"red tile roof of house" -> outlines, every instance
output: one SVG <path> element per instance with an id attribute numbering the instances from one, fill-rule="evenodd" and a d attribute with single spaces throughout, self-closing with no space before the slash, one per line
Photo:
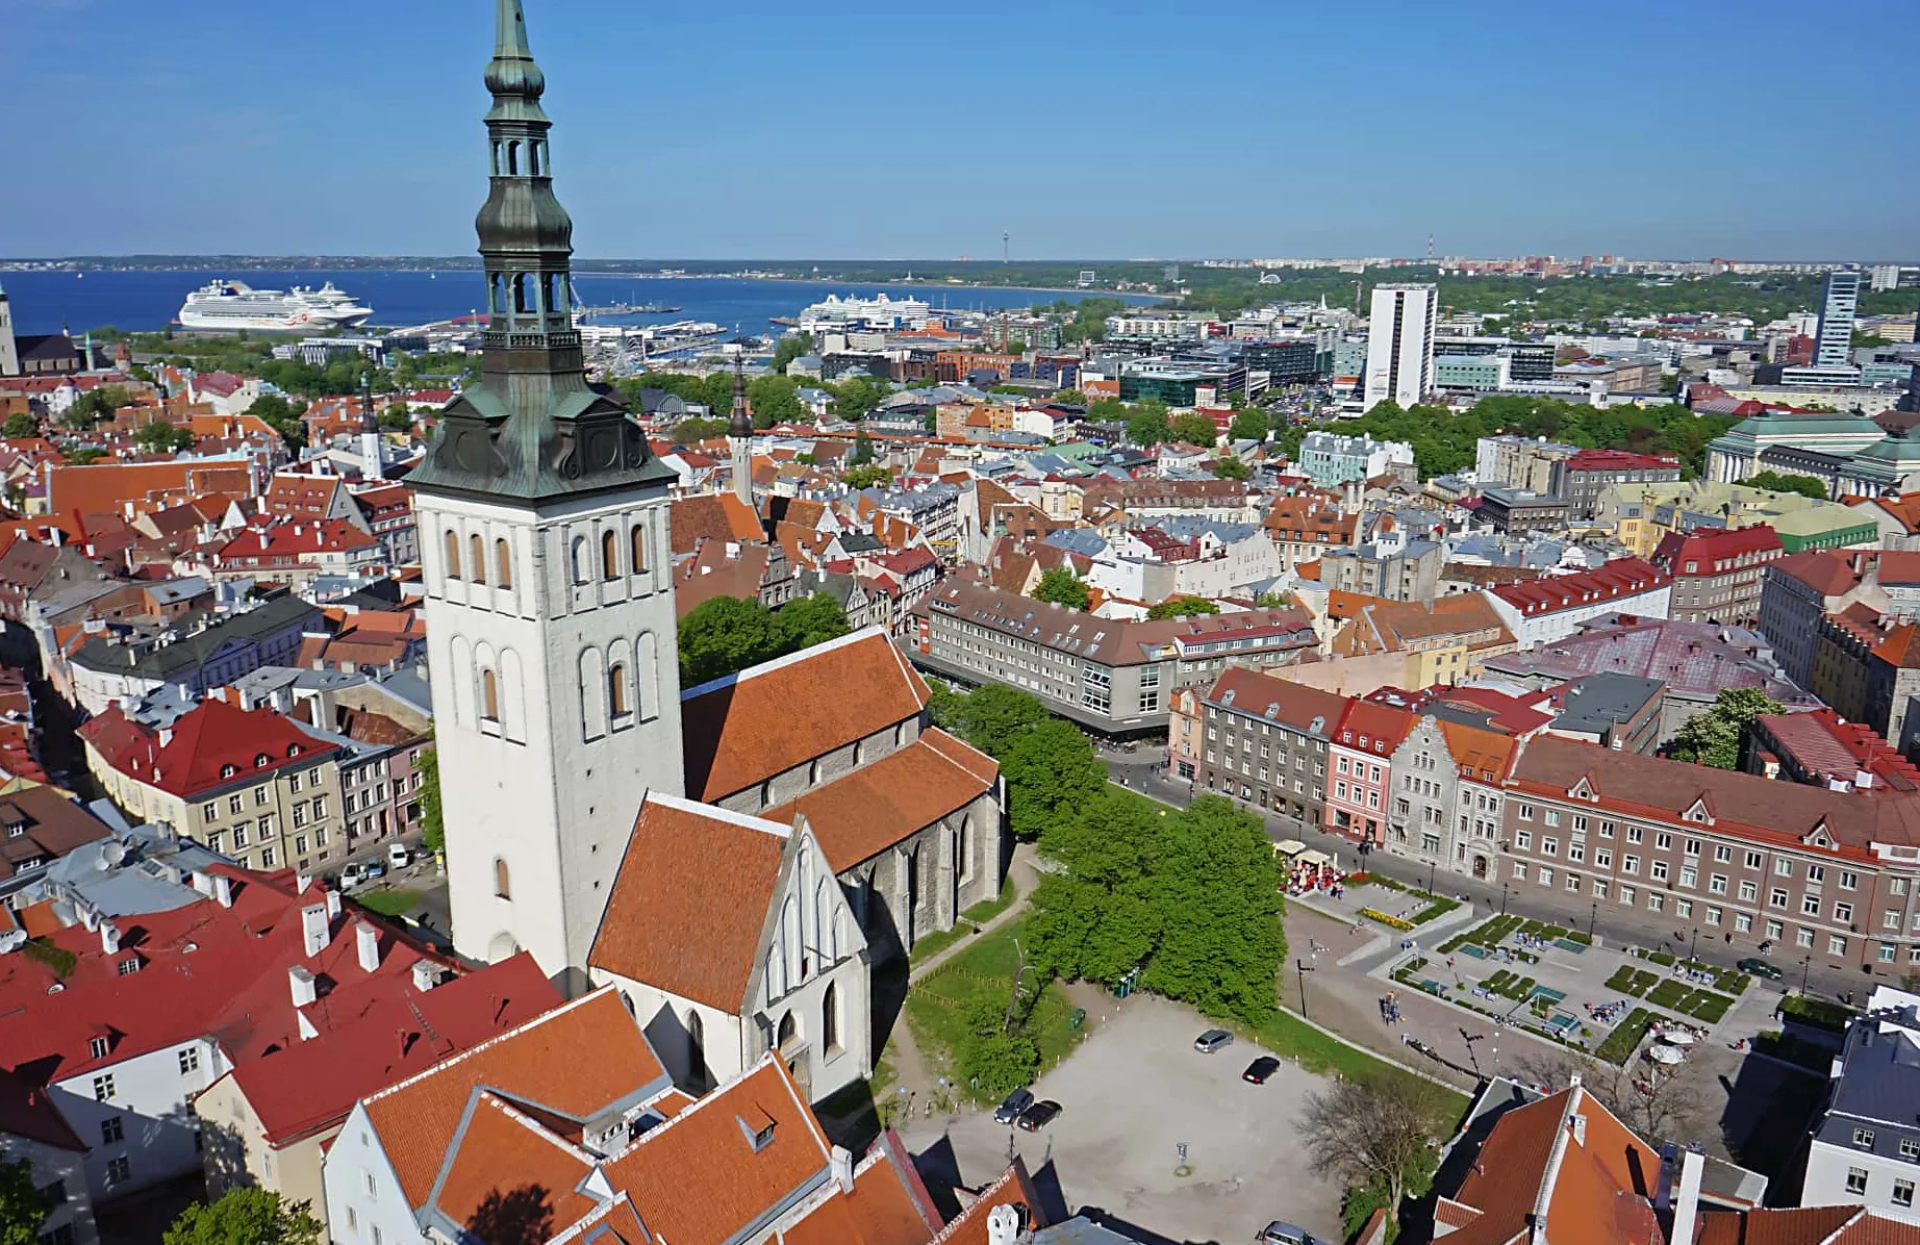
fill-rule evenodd
<path id="1" fill-rule="evenodd" d="M 1520 583 L 1502 584 L 1491 589 L 1492 594 L 1511 605 L 1524 616 L 1542 616 L 1566 609 L 1583 607 L 1598 602 L 1654 591 L 1671 583 L 1671 576 L 1638 558 L 1622 558 L 1610 561 L 1596 570 Z"/>
<path id="2" fill-rule="evenodd" d="M 1851 1205 L 1804 1208 L 1757 1209 L 1735 1212 L 1708 1211 L 1699 1215 L 1694 1245 L 1920 1245 L 1920 1225 L 1897 1219 L 1874 1208 Z"/>
<path id="3" fill-rule="evenodd" d="M 1389 757 L 1403 741 L 1417 719 L 1413 713 L 1362 699 L 1354 699 L 1349 701 L 1339 723 L 1332 733 L 1332 739 L 1343 746 Z"/>
<path id="4" fill-rule="evenodd" d="M 112 768 L 139 781 L 184 798 L 253 780 L 292 765 L 310 764 L 317 756 L 330 755 L 333 749 L 306 734 L 286 716 L 266 707 L 248 711 L 219 699 L 207 699 L 179 718 L 167 734 L 127 718 L 117 703 L 79 727 L 79 734 Z"/>
<path id="5" fill-rule="evenodd" d="M 1788 576 L 1800 582 L 1824 597 L 1837 597 L 1845 594 L 1860 584 L 1861 576 L 1853 558 L 1844 553 L 1830 550 L 1809 550 L 1786 555 L 1774 563 L 1770 574 Z"/>
<path id="6" fill-rule="evenodd" d="M 920 714 L 929 697 L 925 682 L 879 628 L 870 628 L 687 691 L 681 698 L 687 790 L 691 797 L 712 802 Z"/>
<path id="7" fill-rule="evenodd" d="M 1740 565 L 1769 560 L 1767 555 L 1779 556 L 1784 550 L 1772 526 L 1762 524 L 1734 529 L 1697 529 L 1690 533 L 1670 532 L 1662 539 L 1651 560 L 1655 566 L 1679 578 L 1707 576 L 1726 573 L 1735 569 L 1734 561 L 1745 559 Z"/>
<path id="8" fill-rule="evenodd" d="M 379 540 L 345 520 L 279 522 L 267 528 L 248 528 L 220 546 L 217 556 L 222 564 L 237 565 L 248 559 L 296 559 L 304 554 L 343 553 L 364 550 L 378 546 Z"/>
<path id="9" fill-rule="evenodd" d="M 1762 715 L 1754 724 L 1812 780 L 1828 784 L 1855 785 L 1857 776 L 1863 772 L 1873 776 L 1873 791 L 1908 793 L 1920 792 L 1920 771 L 1871 728 L 1861 723 L 1844 721 L 1831 708 L 1823 707 L 1808 713 Z"/>
<path id="10" fill-rule="evenodd" d="M 219 492 L 250 496 L 254 493 L 251 469 L 246 464 L 227 461 L 179 460 L 133 464 L 115 463 L 54 466 L 48 474 L 48 508 L 54 516 L 121 515 L 130 502 L 138 514 L 198 495 Z"/>
<path id="11" fill-rule="evenodd" d="M 1610 449 L 1584 449 L 1565 459 L 1565 468 L 1570 471 L 1655 470 L 1679 467 L 1679 459 L 1669 455 L 1648 455 Z"/>
<path id="12" fill-rule="evenodd" d="M 791 830 L 791 818 L 759 818 L 650 793 L 638 814 L 589 957 L 593 967 L 732 1014 L 742 1012 Z"/>

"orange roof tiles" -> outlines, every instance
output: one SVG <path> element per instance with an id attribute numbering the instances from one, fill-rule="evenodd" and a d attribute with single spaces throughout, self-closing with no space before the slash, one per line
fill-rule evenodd
<path id="1" fill-rule="evenodd" d="M 687 791 L 692 798 L 713 802 L 920 714 L 930 697 L 925 683 L 879 628 L 868 629 L 685 692 L 682 705 Z"/>
<path id="2" fill-rule="evenodd" d="M 735 1015 L 742 1011 L 789 839 L 789 821 L 754 818 L 650 793 L 639 812 L 589 958 L 589 965 Z"/>
<path id="3" fill-rule="evenodd" d="M 999 765 L 990 757 L 937 728 L 929 728 L 917 742 L 810 791 L 788 803 L 765 811 L 769 821 L 788 823 L 803 813 L 835 872 L 842 873 L 994 790 Z"/>
<path id="4" fill-rule="evenodd" d="M 509 1219 L 523 1226 L 529 1219 L 546 1216 L 553 1225 L 572 1223 L 596 1208 L 597 1200 L 578 1189 L 594 1168 L 595 1158 L 560 1138 L 495 1095 L 482 1089 L 453 1149 L 445 1157 L 432 1204 L 453 1222 L 471 1228 L 479 1239 L 494 1245 L 529 1245 L 546 1237 L 546 1232 L 517 1234 L 506 1230 Z"/>

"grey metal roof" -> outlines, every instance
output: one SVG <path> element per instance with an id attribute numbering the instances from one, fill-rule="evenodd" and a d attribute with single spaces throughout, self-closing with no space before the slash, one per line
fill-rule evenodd
<path id="1" fill-rule="evenodd" d="M 1553 729 L 1599 733 L 1616 724 L 1628 720 L 1650 701 L 1658 701 L 1665 686 L 1660 680 L 1612 672 L 1602 672 L 1575 680 L 1567 692 L 1562 713 L 1552 724 Z"/>
<path id="2" fill-rule="evenodd" d="M 253 643 L 290 627 L 318 623 L 321 612 L 306 601 L 289 595 L 240 614 L 216 615 L 198 612 L 182 616 L 173 629 L 182 638 L 154 648 L 139 657 L 130 659 L 131 648 L 111 643 L 101 636 L 90 639 L 69 659 L 74 663 L 96 671 L 130 672 L 137 677 L 162 680 L 200 667 L 229 645 Z M 204 621 L 208 625 L 197 631 L 192 629 Z"/>
<path id="3" fill-rule="evenodd" d="M 1850 1028 L 1842 1050 L 1840 1075 L 1832 1081 L 1830 1105 L 1813 1134 L 1818 1142 L 1898 1161 L 1900 1140 L 1920 1138 L 1920 1018 L 1911 1006 L 1857 1019 Z"/>

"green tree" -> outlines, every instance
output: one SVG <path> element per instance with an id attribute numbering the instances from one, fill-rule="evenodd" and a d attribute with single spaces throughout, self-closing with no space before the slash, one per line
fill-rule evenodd
<path id="1" fill-rule="evenodd" d="M 797 422 L 805 417 L 806 409 L 797 396 L 799 387 L 797 382 L 782 375 L 759 376 L 748 383 L 748 397 L 755 428 L 766 429 L 778 424 Z"/>
<path id="2" fill-rule="evenodd" d="M 1079 818 L 1085 803 L 1105 787 L 1105 768 L 1096 762 L 1090 741 L 1078 728 L 1063 720 L 1051 718 L 1013 737 L 999 757 L 1009 791 L 1009 826 L 1018 837 L 1038 839 Z"/>
<path id="3" fill-rule="evenodd" d="M 1243 440 L 1264 441 L 1269 431 L 1269 419 L 1265 411 L 1253 408 L 1242 410 L 1234 416 L 1228 434 L 1230 439 L 1236 441 Z"/>
<path id="4" fill-rule="evenodd" d="M 994 999 L 985 997 L 975 1000 L 964 1016 L 966 1036 L 956 1052 L 959 1076 L 987 1095 L 1002 1095 L 1030 1084 L 1039 1069 L 1041 1052 L 1025 1026 L 1027 1008 L 1023 999 L 1016 1000 L 1010 1009 Z"/>
<path id="5" fill-rule="evenodd" d="M 1361 1079 L 1340 1079 L 1327 1089 L 1309 1094 L 1295 1123 L 1316 1174 L 1336 1176 L 1348 1182 L 1350 1200 L 1356 1191 L 1377 1190 L 1389 1224 L 1397 1224 L 1402 1197 L 1422 1195 L 1435 1167 L 1435 1099 L 1425 1084 L 1409 1076 L 1381 1074 Z"/>
<path id="6" fill-rule="evenodd" d="M 148 453 L 161 453 L 191 449 L 195 443 L 195 437 L 190 427 L 178 426 L 155 420 L 139 427 L 133 434 L 133 439 L 137 447 Z"/>
<path id="7" fill-rule="evenodd" d="M 1168 442 L 1174 439 L 1171 423 L 1164 404 L 1143 402 L 1135 405 L 1127 417 L 1126 436 L 1129 442 L 1144 448 Z"/>
<path id="8" fill-rule="evenodd" d="M 428 746 L 419 753 L 414 763 L 415 770 L 420 774 L 421 784 L 419 788 L 423 841 L 429 850 L 437 854 L 444 852 L 445 846 L 444 824 L 444 811 L 436 749 Z"/>
<path id="9" fill-rule="evenodd" d="M 713 417 L 723 419 L 731 412 L 733 397 L 734 375 L 731 370 L 722 369 L 709 372 L 701 382 L 701 400 Z"/>
<path id="10" fill-rule="evenodd" d="M 843 608 L 833 597 L 819 593 L 792 600 L 773 614 L 783 652 L 796 652 L 848 634 L 851 629 Z"/>
<path id="11" fill-rule="evenodd" d="M 1198 446 L 1207 447 L 1214 445 L 1218 438 L 1218 431 L 1211 418 L 1198 412 L 1187 412 L 1172 419 L 1169 428 L 1173 440 Z"/>
<path id="12" fill-rule="evenodd" d="M 1090 403 L 1087 410 L 1087 420 L 1099 423 L 1126 422 L 1130 416 L 1130 409 L 1126 404 L 1115 398 L 1101 398 Z"/>
<path id="13" fill-rule="evenodd" d="M 1676 735 L 1669 751 L 1673 759 L 1729 770 L 1739 770 L 1745 737 L 1754 720 L 1761 716 L 1784 712 L 1782 706 L 1755 688 L 1724 688 L 1718 694 L 1712 707 L 1689 718 Z"/>
<path id="14" fill-rule="evenodd" d="M 1005 684 L 987 683 L 969 694 L 955 693 L 935 684 L 932 711 L 935 723 L 991 756 L 1002 757 L 1015 740 L 1049 720 L 1048 712 L 1037 697 Z"/>
<path id="15" fill-rule="evenodd" d="M 1050 569 L 1044 572 L 1032 595 L 1035 599 L 1077 610 L 1087 610 L 1091 603 L 1090 593 L 1086 584 L 1069 569 L 1063 566 Z"/>
<path id="16" fill-rule="evenodd" d="M 725 435 L 728 425 L 727 419 L 694 417 L 679 421 L 667 430 L 667 438 L 672 444 L 688 445 Z"/>
<path id="17" fill-rule="evenodd" d="M 871 439 L 863 431 L 858 434 L 848 459 L 848 465 L 852 467 L 863 466 L 874 462 L 875 454 Z"/>
<path id="18" fill-rule="evenodd" d="M 30 1161 L 23 1159 L 16 1161 L 0 1160 L 0 1245 L 36 1245 L 40 1227 L 54 1208 L 53 1200 L 34 1184 Z"/>
<path id="19" fill-rule="evenodd" d="M 412 429 L 413 417 L 407 404 L 399 402 L 391 404 L 380 412 L 377 422 L 380 428 L 391 431 L 404 432 Z"/>
<path id="20" fill-rule="evenodd" d="M 843 473 L 842 480 L 849 488 L 862 489 L 891 486 L 894 476 L 892 469 L 875 464 L 870 464 L 851 468 Z"/>
<path id="21" fill-rule="evenodd" d="M 677 628 L 682 687 L 689 688 L 720 678 L 783 653 L 786 637 L 769 610 L 755 601 L 721 595 L 701 603 L 680 620 Z"/>
<path id="22" fill-rule="evenodd" d="M 1740 483 L 1756 488 L 1796 494 L 1823 501 L 1828 500 L 1829 492 L 1825 483 L 1816 477 L 1766 470 L 1746 478 Z"/>
<path id="23" fill-rule="evenodd" d="M 1087 396 L 1078 389 L 1064 389 L 1056 392 L 1050 400 L 1055 403 L 1073 406 L 1087 406 Z"/>
<path id="24" fill-rule="evenodd" d="M 1209 465 L 1214 475 L 1220 479 L 1247 480 L 1251 474 L 1251 470 L 1245 462 L 1230 455 L 1225 455 L 1212 461 Z"/>
<path id="25" fill-rule="evenodd" d="M 800 334 L 780 337 L 770 363 L 770 370 L 774 375 L 784 377 L 788 366 L 795 359 L 811 353 L 813 346 L 811 335 Z"/>
<path id="26" fill-rule="evenodd" d="M 1219 605 L 1206 598 L 1187 594 L 1183 594 L 1166 599 L 1149 608 L 1148 620 L 1158 620 L 1199 615 L 1213 615 L 1219 613 Z"/>
<path id="27" fill-rule="evenodd" d="M 305 407 L 297 407 L 286 398 L 278 394 L 264 394 L 251 403 L 246 413 L 258 417 L 280 434 L 288 446 L 296 450 L 306 445 L 306 429 L 300 418 Z"/>
<path id="28" fill-rule="evenodd" d="M 211 1204 L 197 1203 L 189 1206 L 163 1235 L 163 1245 L 320 1245 L 324 1232 L 323 1225 L 310 1214 L 310 1202 L 285 1203 L 279 1194 L 256 1188 L 233 1188 Z"/>
<path id="29" fill-rule="evenodd" d="M 17 412 L 8 416 L 4 425 L 4 435 L 9 438 L 20 438 L 36 436 L 38 432 L 38 425 L 33 416 L 25 412 Z"/>
<path id="30" fill-rule="evenodd" d="M 853 376 L 835 386 L 834 414 L 840 419 L 854 421 L 862 420 L 893 391 L 887 382 L 866 376 Z"/>

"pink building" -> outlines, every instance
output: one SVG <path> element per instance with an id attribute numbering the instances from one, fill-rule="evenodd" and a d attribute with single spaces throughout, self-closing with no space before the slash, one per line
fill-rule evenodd
<path id="1" fill-rule="evenodd" d="M 1415 722 L 1415 716 L 1407 711 L 1359 699 L 1350 701 L 1330 740 L 1325 800 L 1326 828 L 1360 842 L 1380 843 L 1383 834 L 1388 787 L 1391 781 L 1391 757 Z"/>

